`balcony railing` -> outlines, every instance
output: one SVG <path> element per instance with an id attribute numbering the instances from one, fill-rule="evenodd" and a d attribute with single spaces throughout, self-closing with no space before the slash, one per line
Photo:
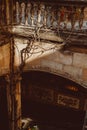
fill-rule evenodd
<path id="1" fill-rule="evenodd" d="M 18 25 L 19 25 L 36 26 L 48 28 L 55 29 L 59 29 L 70 30 L 74 29 L 72 30 L 86 30 L 87 28 L 87 7 L 83 5 L 83 6 L 81 5 L 77 6 L 73 5 L 69 6 L 71 5 L 59 4 L 57 3 L 56 5 L 52 4 L 54 5 L 43 3 L 28 3 L 30 2 L 26 3 L 22 2 L 23 3 L 16 2 L 15 5 L 14 10 L 15 14 L 13 14 L 15 19 L 13 22 Z"/>
<path id="2" fill-rule="evenodd" d="M 23 31 L 23 28 L 34 28 L 32 29 L 40 28 L 46 30 L 44 29 L 55 30 L 60 36 L 60 34 L 65 38 L 72 34 L 73 35 L 72 39 L 76 39 L 79 40 L 80 36 L 84 36 L 84 40 L 87 41 L 86 39 L 87 33 L 87 5 L 86 7 L 87 2 L 86 0 L 80 1 L 82 0 L 67 0 L 69 2 L 66 2 L 66 0 L 61 1 L 59 0 L 60 1 L 55 0 L 57 1 L 48 3 L 45 1 L 41 3 L 42 2 L 24 2 L 20 1 L 20 2 L 17 1 L 13 3 L 12 7 L 11 7 L 9 24 L 14 25 L 21 26 Z M 3 12 L 5 12 L 6 11 L 4 6 L 2 4 L 1 9 L 1 17 L 2 17 L 0 21 L 1 25 L 4 23 L 6 23 L 6 17 Z"/>

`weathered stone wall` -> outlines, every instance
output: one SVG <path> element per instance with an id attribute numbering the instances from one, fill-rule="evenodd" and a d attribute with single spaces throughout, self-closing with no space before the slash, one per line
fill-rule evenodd
<path id="1" fill-rule="evenodd" d="M 72 52 L 68 51 L 61 51 L 60 48 L 60 44 L 56 46 L 57 45 L 45 43 L 41 43 L 37 42 L 38 43 L 34 43 L 34 44 L 36 48 L 36 50 L 33 45 L 33 52 L 31 48 L 31 50 L 32 54 L 28 57 L 27 56 L 26 64 L 24 68 L 24 71 L 27 71 L 32 69 L 33 70 L 47 71 L 48 72 L 57 74 L 72 80 L 81 85 L 85 87 L 87 87 L 87 54 L 81 53 Z M 16 38 L 15 42 L 17 46 L 19 49 L 19 51 L 23 49 L 25 45 L 26 48 L 27 42 L 28 41 L 21 42 L 21 39 L 20 42 L 16 42 L 18 41 Z M 17 55 L 16 56 L 17 61 L 16 59 L 16 65 L 21 64 L 17 62 L 18 61 L 20 61 L 20 58 L 17 58 L 18 55 Z M 21 48 L 20 46 L 21 44 Z M 36 46 L 37 44 L 37 48 Z M 16 55 L 17 53 L 16 51 Z M 42 49 L 43 48 L 45 49 Z"/>
<path id="2" fill-rule="evenodd" d="M 87 64 L 87 60 L 84 59 L 87 58 L 87 57 L 86 53 L 84 58 L 84 54 L 76 53 L 62 53 L 58 51 L 56 51 L 56 52 L 47 56 L 42 58 L 38 58 L 38 60 L 35 60 L 26 64 L 25 69 L 26 70 L 30 69 L 37 70 L 47 71 L 51 73 L 56 73 L 54 74 L 60 75 L 67 78 L 72 80 L 81 85 L 85 87 L 87 87 L 87 67 L 85 65 Z M 81 60 L 79 65 L 76 64 L 76 62 L 79 63 L 79 59 L 83 59 Z M 81 61 L 85 60 L 84 61 L 84 62 Z"/>
<path id="3" fill-rule="evenodd" d="M 25 58 L 26 59 L 25 62 L 26 63 L 23 71 L 35 70 L 46 71 L 51 73 L 55 73 L 56 75 L 60 75 L 76 82 L 85 87 L 87 87 L 87 54 L 81 53 L 72 52 L 68 51 L 61 51 L 60 48 L 60 44 L 56 45 L 57 44 L 52 44 L 40 42 L 36 42 L 35 44 L 34 42 L 31 50 Z M 9 71 L 10 55 L 9 44 L 0 47 L 0 75 L 1 75 L 8 72 Z M 22 51 L 25 47 L 26 49 L 27 43 L 28 41 L 23 39 L 19 39 L 15 38 L 15 66 L 18 67 L 21 63 L 21 49 Z"/>

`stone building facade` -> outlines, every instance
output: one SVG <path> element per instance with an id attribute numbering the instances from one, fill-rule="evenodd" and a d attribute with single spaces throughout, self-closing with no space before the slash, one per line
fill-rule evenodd
<path id="1" fill-rule="evenodd" d="M 70 2 L 66 3 L 66 1 L 60 1 L 50 2 L 50 4 L 45 1 L 41 2 L 31 2 L 25 1 L 19 0 L 21 1 L 9 0 L 3 0 L 0 7 L 1 11 L 1 15 L 0 26 L 1 30 L 0 57 L 0 78 L 4 77 L 4 81 L 6 82 L 7 97 L 8 113 L 10 119 L 11 117 L 10 128 L 12 130 L 20 128 L 21 112 L 21 85 L 22 78 L 23 74 L 31 71 L 35 71 L 44 73 L 45 72 L 54 75 L 60 76 L 73 82 L 78 85 L 82 92 L 84 89 L 83 95 L 85 95 L 83 107 L 82 106 L 83 112 L 87 110 L 87 67 L 87 40 L 86 36 L 87 30 L 87 7 L 85 7 L 86 1 L 74 1 Z M 65 97 L 67 100 L 67 93 Z M 13 119 L 17 121 L 12 121 Z M 75 85 L 72 89 L 74 89 Z"/>

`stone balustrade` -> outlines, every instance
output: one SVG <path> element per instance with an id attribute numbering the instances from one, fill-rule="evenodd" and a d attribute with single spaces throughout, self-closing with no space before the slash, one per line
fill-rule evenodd
<path id="1" fill-rule="evenodd" d="M 76 7 L 71 5 L 67 6 L 63 5 L 65 6 L 61 5 L 61 6 L 57 4 L 55 5 L 46 4 L 42 3 L 34 3 L 36 2 L 32 3 L 28 2 L 29 3 L 20 2 L 22 3 L 16 2 L 15 5 L 15 11 L 13 12 L 17 13 L 13 15 L 15 15 L 15 23 L 18 25 L 25 25 L 29 26 L 38 27 L 36 26 L 47 28 L 56 29 L 75 30 L 86 30 L 87 28 L 87 7 L 83 6 L 77 7 L 76 5 Z"/>

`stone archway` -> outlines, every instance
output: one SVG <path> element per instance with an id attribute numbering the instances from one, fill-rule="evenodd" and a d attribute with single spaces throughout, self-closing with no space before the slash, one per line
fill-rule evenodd
<path id="1" fill-rule="evenodd" d="M 41 129 L 44 129 L 45 127 L 48 129 L 72 129 L 80 130 L 82 129 L 85 111 L 84 112 L 85 99 L 87 99 L 85 88 L 84 88 L 78 84 L 77 84 L 74 82 L 60 76 L 56 75 L 46 72 L 37 71 L 33 70 L 35 71 L 30 71 L 23 74 L 22 83 L 22 113 L 24 117 L 29 116 L 39 122 Z M 44 124 L 44 128 L 43 126 Z"/>

